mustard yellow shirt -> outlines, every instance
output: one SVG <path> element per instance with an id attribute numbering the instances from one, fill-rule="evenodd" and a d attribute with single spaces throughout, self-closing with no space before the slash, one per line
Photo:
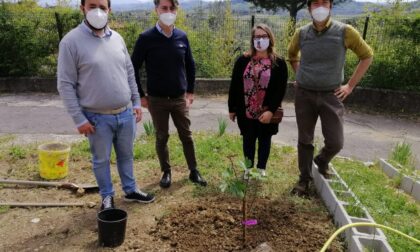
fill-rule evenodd
<path id="1" fill-rule="evenodd" d="M 359 33 L 355 28 L 350 25 L 346 24 L 345 35 L 344 42 L 345 40 L 345 45 L 346 49 L 352 50 L 358 57 L 361 60 L 372 57 L 373 55 L 373 51 L 369 45 L 365 42 Z M 288 61 L 300 61 L 300 57 L 299 38 L 300 28 L 298 28 L 294 34 L 290 43 L 288 47 Z M 327 21 L 326 28 L 322 31 L 315 31 L 320 34 L 330 27 L 331 23 L 331 18 Z M 313 26 L 314 30 L 316 28 Z"/>

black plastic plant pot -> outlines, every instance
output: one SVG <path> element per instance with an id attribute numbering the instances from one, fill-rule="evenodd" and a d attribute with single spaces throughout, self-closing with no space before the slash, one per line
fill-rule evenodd
<path id="1" fill-rule="evenodd" d="M 127 214 L 124 210 L 118 209 L 105 209 L 107 210 L 100 211 L 97 216 L 98 226 L 98 240 L 99 246 L 106 247 L 115 247 L 120 246 L 124 242 L 127 218 Z"/>

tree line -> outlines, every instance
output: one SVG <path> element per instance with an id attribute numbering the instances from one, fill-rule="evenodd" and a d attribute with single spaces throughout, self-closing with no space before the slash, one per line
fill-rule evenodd
<path id="1" fill-rule="evenodd" d="M 2 49 L 0 53 L 0 77 L 20 76 L 33 76 L 50 77 L 56 75 L 56 65 L 59 39 L 70 30 L 79 24 L 83 18 L 79 11 L 68 7 L 42 8 L 34 1 L 26 1 L 18 3 L 0 3 L 0 45 Z M 189 13 L 179 10 L 176 26 L 188 33 L 193 52 L 197 65 L 197 77 L 212 78 L 229 78 L 236 57 L 249 48 L 251 27 L 253 23 L 263 22 L 268 24 L 273 30 L 276 36 L 278 51 L 282 56 L 286 57 L 286 50 L 294 24 L 287 18 L 271 15 L 244 16 L 233 15 L 229 5 L 225 5 L 221 10 L 204 16 L 196 13 Z M 408 14 L 401 5 L 393 8 L 372 13 L 368 26 L 366 39 L 375 51 L 374 62 L 360 85 L 369 87 L 420 91 L 418 83 L 420 76 L 420 16 L 418 12 Z M 152 12 L 147 16 L 134 13 L 116 13 L 111 18 L 110 26 L 123 36 L 130 51 L 141 32 L 153 26 L 157 19 L 156 14 Z M 366 17 L 352 17 L 341 21 L 354 25 L 361 33 L 366 24 Z M 357 61 L 355 57 L 349 52 L 345 70 L 349 78 L 349 69 L 353 69 Z M 305 24 L 309 20 L 297 20 L 297 27 Z"/>

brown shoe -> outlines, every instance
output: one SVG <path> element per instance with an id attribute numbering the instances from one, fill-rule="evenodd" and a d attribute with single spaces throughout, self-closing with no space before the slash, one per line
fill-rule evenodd
<path id="1" fill-rule="evenodd" d="M 334 174 L 330 173 L 328 169 L 326 170 L 319 170 L 319 172 L 324 178 L 330 180 L 333 175 Z"/>
<path id="2" fill-rule="evenodd" d="M 292 190 L 291 193 L 293 195 L 300 196 L 298 197 L 307 196 L 309 195 L 309 182 L 307 181 L 303 181 L 299 180 L 295 185 Z"/>
<path id="3" fill-rule="evenodd" d="M 331 179 L 332 175 L 334 175 L 329 172 L 329 168 L 328 163 L 323 162 L 319 157 L 320 156 L 316 156 L 314 159 L 314 163 L 316 164 L 318 168 L 318 172 L 326 179 Z"/>

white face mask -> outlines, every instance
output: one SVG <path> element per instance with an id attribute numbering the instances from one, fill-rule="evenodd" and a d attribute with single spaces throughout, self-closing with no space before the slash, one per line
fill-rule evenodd
<path id="1" fill-rule="evenodd" d="M 164 24 L 167 26 L 170 26 L 174 24 L 176 19 L 176 14 L 174 14 L 169 12 L 167 13 L 163 13 L 159 15 L 159 20 Z"/>
<path id="2" fill-rule="evenodd" d="M 263 51 L 267 50 L 267 49 L 269 46 L 270 42 L 269 38 L 258 38 L 260 39 L 255 39 L 253 40 L 254 44 L 254 48 L 258 51 Z"/>
<path id="3" fill-rule="evenodd" d="M 108 20 L 108 13 L 99 8 L 95 8 L 88 11 L 86 15 L 87 22 L 94 28 L 100 30 L 104 28 L 107 24 Z"/>
<path id="4" fill-rule="evenodd" d="M 314 20 L 318 22 L 322 22 L 326 20 L 330 14 L 330 9 L 323 7 L 319 7 L 317 8 L 312 10 L 312 16 Z"/>

